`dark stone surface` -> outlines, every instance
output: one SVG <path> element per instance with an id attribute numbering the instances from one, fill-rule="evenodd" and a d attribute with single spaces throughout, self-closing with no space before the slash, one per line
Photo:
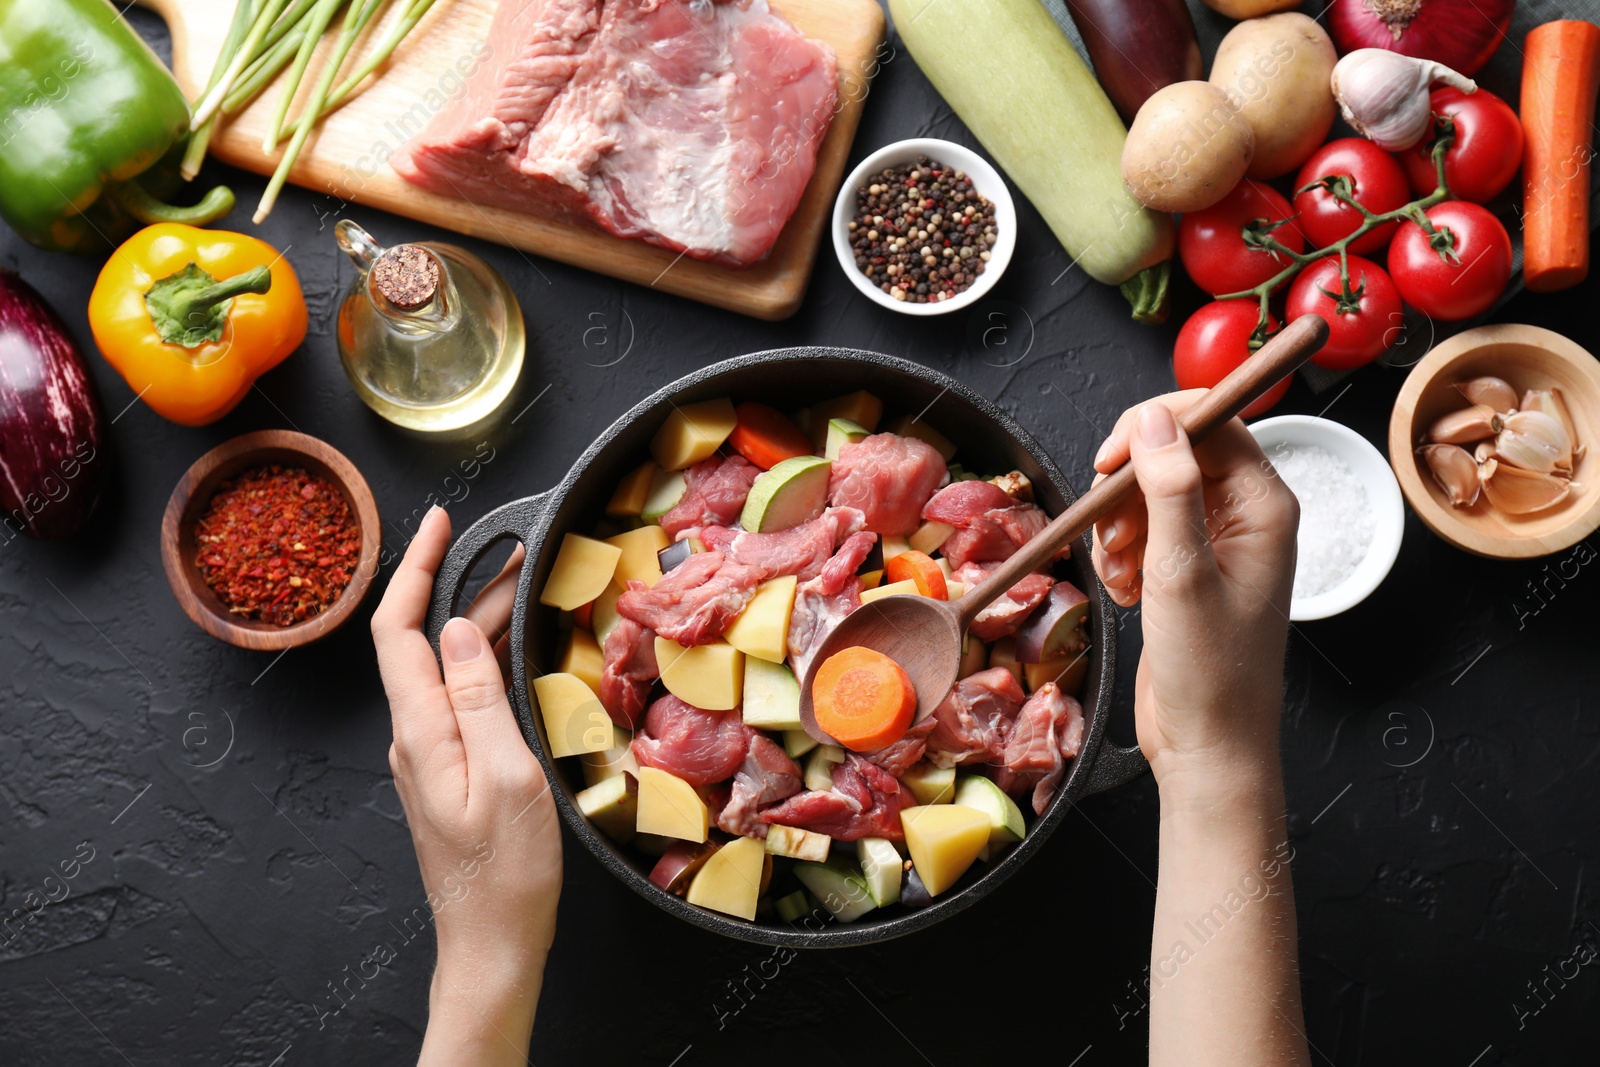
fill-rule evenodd
<path id="1" fill-rule="evenodd" d="M 1087 281 L 1025 206 L 1016 260 L 990 300 L 968 315 L 920 323 L 883 313 L 855 295 L 825 250 L 805 307 L 791 322 L 767 325 L 472 241 L 516 286 L 531 330 L 519 421 L 487 437 L 440 444 L 400 433 L 362 407 L 337 366 L 330 316 L 352 273 L 318 221 L 316 196 L 290 189 L 259 235 L 289 251 L 312 303 L 309 341 L 221 423 L 194 431 L 156 418 L 97 355 L 90 358 L 114 424 L 111 486 L 90 532 L 70 543 L 9 542 L 0 552 L 0 911 L 9 916 L 68 863 L 70 895 L 6 931 L 0 951 L 0 1062 L 40 1064 L 395 1063 L 414 1055 L 424 1023 L 432 935 L 407 938 L 405 920 L 424 904 L 408 835 L 386 767 L 389 722 L 362 616 L 343 634 L 278 660 L 221 646 L 194 629 L 172 601 L 157 557 L 157 527 L 168 492 L 185 467 L 209 447 L 248 429 L 293 426 L 331 441 L 367 473 L 397 552 L 431 497 L 453 497 L 457 522 L 554 483 L 598 430 L 642 396 L 689 369 L 732 354 L 806 342 L 878 349 L 945 369 L 1008 410 L 1080 478 L 1116 412 L 1171 385 L 1167 356 L 1175 329 L 1133 326 L 1117 293 Z M 1593 817 L 1599 737 L 1592 567 L 1484 562 L 1449 548 L 1410 518 L 1396 570 L 1376 596 L 1340 619 L 1298 627 L 1290 645 L 1284 740 L 1308 1030 L 1318 1064 L 1586 1064 L 1600 977 L 1574 948 L 1600 941 L 1589 865 L 1600 858 Z M 881 946 L 791 958 L 701 933 L 646 906 L 576 847 L 569 847 L 561 926 L 533 1045 L 542 1064 L 805 1064 L 840 1059 L 941 1065 L 1034 1055 L 1085 1065 L 1144 1062 L 1146 1017 L 1135 995 L 1149 956 L 1158 798 L 1149 778 L 1074 811 L 1037 860 L 987 900 L 933 931 Z M 907 57 L 884 63 L 855 152 L 918 133 L 972 142 Z M 99 263 L 40 253 L 0 233 L 0 260 L 32 280 L 87 342 L 84 304 Z M 1402 370 L 1369 368 L 1336 397 L 1294 389 L 1280 411 L 1328 411 L 1380 443 Z M 1520 296 L 1498 317 L 1550 326 L 1600 350 L 1591 284 L 1558 297 Z M 351 212 L 386 243 L 446 236 L 428 227 L 361 209 Z M 1137 614 L 1124 619 L 1119 734 L 1131 736 L 1127 697 L 1138 646 Z M 214 167 L 241 195 L 231 226 L 246 231 L 262 180 Z M 380 942 L 396 959 L 367 981 L 350 978 Z M 349 981 L 342 1011 L 329 985 Z"/>

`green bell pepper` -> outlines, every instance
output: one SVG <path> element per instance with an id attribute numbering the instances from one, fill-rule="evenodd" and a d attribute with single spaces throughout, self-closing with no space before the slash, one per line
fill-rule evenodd
<path id="1" fill-rule="evenodd" d="M 178 165 L 190 123 L 189 104 L 168 70 L 106 0 L 0 0 L 0 215 L 28 242 L 51 251 L 83 251 L 114 246 L 144 224 L 165 221 L 205 224 L 229 212 L 234 196 L 226 187 L 216 187 L 192 208 L 176 208 L 159 201 L 179 188 Z"/>

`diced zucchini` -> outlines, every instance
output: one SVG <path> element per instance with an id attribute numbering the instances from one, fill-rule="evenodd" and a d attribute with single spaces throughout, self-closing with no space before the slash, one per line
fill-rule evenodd
<path id="1" fill-rule="evenodd" d="M 787 755 L 793 759 L 797 759 L 818 747 L 819 743 L 804 730 L 784 730 L 784 747 Z"/>
<path id="2" fill-rule="evenodd" d="M 686 491 L 686 479 L 682 471 L 664 471 L 658 469 L 653 473 L 647 494 L 641 510 L 641 518 L 647 522 L 655 522 L 677 505 Z"/>
<path id="3" fill-rule="evenodd" d="M 827 428 L 824 450 L 824 457 L 831 462 L 837 460 L 840 451 L 845 444 L 858 442 L 870 435 L 870 431 L 851 420 L 842 418 L 830 419 Z"/>
<path id="4" fill-rule="evenodd" d="M 935 521 L 925 521 L 907 540 L 912 549 L 929 555 L 938 550 L 954 531 L 953 525 Z"/>
<path id="5" fill-rule="evenodd" d="M 829 836 L 800 828 L 774 824 L 768 827 L 764 848 L 768 854 L 801 860 L 821 862 L 827 859 L 831 843 Z"/>
<path id="6" fill-rule="evenodd" d="M 788 731 L 803 731 L 800 720 L 800 686 L 793 673 L 787 666 L 746 655 L 744 663 L 744 686 L 742 708 L 743 721 L 748 725 L 762 729 Z"/>
<path id="7" fill-rule="evenodd" d="M 847 923 L 857 920 L 877 906 L 865 879 L 857 868 L 822 863 L 800 862 L 795 865 L 794 872 L 797 878 L 838 921 Z"/>
<path id="8" fill-rule="evenodd" d="M 875 903 L 881 908 L 899 900 L 903 865 L 902 858 L 891 842 L 882 838 L 862 838 L 857 843 L 858 857 L 865 881 Z"/>
<path id="9" fill-rule="evenodd" d="M 780 920 L 791 923 L 799 920 L 813 910 L 813 904 L 809 895 L 806 890 L 800 889 L 778 899 L 774 905 L 775 913 Z"/>
<path id="10" fill-rule="evenodd" d="M 832 760 L 829 755 L 829 750 L 835 746 L 821 745 L 810 753 L 804 768 L 803 783 L 807 790 L 824 791 L 832 789 L 832 770 L 838 761 Z"/>

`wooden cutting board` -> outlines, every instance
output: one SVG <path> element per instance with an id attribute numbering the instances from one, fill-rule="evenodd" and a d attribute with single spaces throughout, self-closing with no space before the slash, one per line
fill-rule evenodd
<path id="1" fill-rule="evenodd" d="M 802 33 L 830 44 L 838 55 L 841 105 L 819 150 L 816 169 L 801 202 L 765 261 L 744 271 L 717 266 L 579 224 L 470 203 L 426 192 L 408 183 L 390 168 L 388 159 L 473 66 L 477 49 L 487 37 L 497 0 L 439 0 L 376 77 L 311 136 L 289 178 L 294 183 L 327 195 L 314 209 L 332 218 L 348 213 L 348 201 L 377 208 L 759 318 L 778 321 L 792 314 L 801 302 L 820 247 L 883 38 L 884 16 L 875 0 L 779 0 L 775 5 Z M 173 69 L 179 84 L 193 101 L 204 89 L 235 7 L 225 0 L 138 0 L 167 20 L 173 40 Z M 217 159 L 257 173 L 271 174 L 278 158 L 263 151 L 262 139 L 280 90 L 275 84 L 216 133 L 209 149 Z M 395 0 L 353 51 L 344 68 L 351 71 L 405 5 Z M 308 95 L 322 63 L 316 56 L 303 79 L 300 96 Z"/>

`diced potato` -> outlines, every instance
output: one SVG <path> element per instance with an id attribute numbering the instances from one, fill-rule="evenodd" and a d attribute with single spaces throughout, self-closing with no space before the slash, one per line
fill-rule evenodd
<path id="1" fill-rule="evenodd" d="M 951 803 L 954 798 L 956 771 L 954 767 L 939 768 L 928 762 L 919 762 L 900 776 L 900 782 L 908 788 L 919 805 Z"/>
<path id="2" fill-rule="evenodd" d="M 745 654 L 724 641 L 686 648 L 657 635 L 654 648 L 662 682 L 670 692 L 692 706 L 705 710 L 730 710 L 739 706 L 742 700 Z"/>
<path id="3" fill-rule="evenodd" d="M 722 847 L 708 859 L 691 882 L 686 898 L 689 903 L 747 920 L 754 920 L 760 893 L 765 853 L 761 842 L 749 837 L 740 837 Z"/>
<path id="4" fill-rule="evenodd" d="M 615 517 L 630 517 L 639 516 L 642 512 L 652 477 L 658 468 L 653 462 L 647 461 L 622 479 L 606 508 L 606 514 Z"/>
<path id="5" fill-rule="evenodd" d="M 1076 695 L 1081 689 L 1085 679 L 1089 660 L 1088 650 L 1070 656 L 1032 664 L 1022 664 L 1023 679 L 1029 692 L 1035 691 L 1047 682 L 1054 681 L 1059 689 L 1068 694 Z"/>
<path id="6" fill-rule="evenodd" d="M 614 545 L 572 533 L 566 533 L 540 597 L 540 603 L 563 610 L 571 611 L 599 596 L 611 582 L 621 555 L 621 549 Z"/>
<path id="7" fill-rule="evenodd" d="M 844 419 L 854 422 L 869 432 L 875 431 L 882 418 L 882 400 L 867 391 L 860 391 L 812 405 L 805 425 L 818 452 L 825 448 L 828 424 L 831 419 Z"/>
<path id="8" fill-rule="evenodd" d="M 626 581 L 635 580 L 643 582 L 648 586 L 652 586 L 663 577 L 657 553 L 671 542 L 665 530 L 658 525 L 647 525 L 606 539 L 606 543 L 618 547 L 621 551 L 613 578 L 615 584 L 624 589 Z"/>
<path id="9" fill-rule="evenodd" d="M 864 590 L 861 595 L 861 602 L 865 604 L 887 596 L 903 594 L 918 595 L 918 590 L 915 581 L 908 579 L 884 585 L 880 585 L 872 589 Z"/>
<path id="10" fill-rule="evenodd" d="M 940 547 L 954 531 L 954 527 L 949 524 L 930 520 L 925 522 L 909 537 L 908 542 L 912 549 L 930 555 Z"/>
<path id="11" fill-rule="evenodd" d="M 1017 658 L 1015 638 L 1007 637 L 996 641 L 990 649 L 989 662 L 989 667 L 1003 667 L 1012 673 L 1020 686 L 1024 681 L 1023 668 Z"/>
<path id="12" fill-rule="evenodd" d="M 639 833 L 698 842 L 706 841 L 710 824 L 707 806 L 691 785 L 665 771 L 652 767 L 641 767 L 638 774 L 637 815 L 636 828 Z M 985 817 L 985 836 L 987 836 L 987 821 Z"/>
<path id="13" fill-rule="evenodd" d="M 941 433 L 930 426 L 919 418 L 908 414 L 894 421 L 886 428 L 889 432 L 923 441 L 933 447 L 947 463 L 952 459 L 956 451 L 956 445 Z"/>
<path id="14" fill-rule="evenodd" d="M 782 663 L 774 663 L 747 655 L 744 662 L 744 680 L 742 698 L 742 718 L 747 725 L 768 730 L 802 730 L 799 712 L 800 700 L 800 685 L 791 669 Z"/>
<path id="15" fill-rule="evenodd" d="M 881 584 L 884 574 L 883 569 L 878 569 L 859 575 L 860 588 L 864 591 L 876 588 Z"/>
<path id="16" fill-rule="evenodd" d="M 784 747 L 787 755 L 793 759 L 797 759 L 818 747 L 818 742 L 802 729 L 784 731 Z"/>
<path id="17" fill-rule="evenodd" d="M 956 804 L 938 804 L 902 809 L 900 815 L 913 864 L 929 894 L 935 896 L 950 888 L 972 864 L 991 837 L 991 818 L 984 812 Z"/>
<path id="18" fill-rule="evenodd" d="M 614 725 L 591 688 L 575 675 L 568 673 L 552 673 L 535 678 L 533 684 L 535 697 L 546 728 L 551 755 L 556 758 L 602 751 L 612 746 Z"/>
<path id="19" fill-rule="evenodd" d="M 558 665 L 559 672 L 574 675 L 584 682 L 591 690 L 598 691 L 603 670 L 603 660 L 600 648 L 593 634 L 583 629 L 575 628 L 569 631 L 563 643 Z"/>
<path id="20" fill-rule="evenodd" d="M 734 429 L 737 421 L 733 403 L 728 398 L 719 398 L 674 408 L 652 440 L 651 451 L 656 464 L 665 471 L 681 470 L 707 458 L 719 448 Z"/>
<path id="21" fill-rule="evenodd" d="M 803 769 L 803 784 L 806 790 L 825 791 L 832 789 L 832 771 L 839 761 L 831 760 L 829 750 L 842 751 L 834 746 L 822 745 L 812 751 L 808 757 Z"/>
<path id="22" fill-rule="evenodd" d="M 578 809 L 614 841 L 620 844 L 628 844 L 636 833 L 637 800 L 638 786 L 633 774 L 621 773 L 610 777 L 577 793 L 575 799 Z"/>
<path id="23" fill-rule="evenodd" d="M 885 563 L 896 556 L 912 549 L 906 536 L 890 535 L 881 538 L 882 556 Z"/>
<path id="24" fill-rule="evenodd" d="M 613 725 L 613 733 L 610 747 L 602 751 L 579 755 L 586 786 L 593 786 L 606 779 L 625 772 L 638 775 L 639 766 L 631 750 L 631 733 Z"/>
<path id="25" fill-rule="evenodd" d="M 988 666 L 988 648 L 983 642 L 969 633 L 962 637 L 962 655 L 958 670 L 958 678 L 964 678 L 983 670 Z"/>
<path id="26" fill-rule="evenodd" d="M 946 585 L 946 598 L 950 600 L 954 600 L 964 596 L 967 588 L 965 584 L 961 582 L 947 580 Z"/>
<path id="27" fill-rule="evenodd" d="M 819 752 L 819 757 L 832 764 L 841 764 L 846 761 L 848 754 L 844 748 L 836 745 L 821 745 Z"/>
<path id="28" fill-rule="evenodd" d="M 591 614 L 593 630 L 597 643 L 603 648 L 607 638 L 620 620 L 616 607 L 616 603 L 622 592 L 621 587 L 612 582 L 594 601 Z"/>
<path id="29" fill-rule="evenodd" d="M 821 863 L 826 859 L 831 845 L 831 838 L 826 835 L 795 827 L 779 825 L 771 825 L 765 840 L 765 848 L 768 854 Z"/>
<path id="30" fill-rule="evenodd" d="M 723 635 L 727 643 L 747 654 L 773 663 L 782 663 L 787 655 L 787 637 L 797 584 L 797 576 L 787 575 L 761 583 L 743 611 L 730 624 Z"/>

